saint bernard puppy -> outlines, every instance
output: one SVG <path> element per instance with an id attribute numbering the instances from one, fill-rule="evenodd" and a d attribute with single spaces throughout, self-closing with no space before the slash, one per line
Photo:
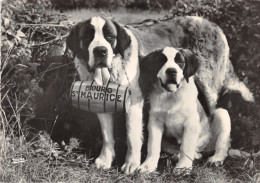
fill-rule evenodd
<path id="1" fill-rule="evenodd" d="M 223 88 L 227 90 L 232 89 L 238 90 L 246 100 L 253 100 L 253 96 L 242 82 L 241 84 L 235 75 L 231 78 L 225 76 L 232 68 L 229 58 L 229 48 L 225 36 L 220 28 L 204 19 L 197 17 L 182 17 L 163 22 L 157 21 L 151 26 L 142 26 L 134 27 L 121 25 L 116 22 L 105 18 L 97 17 L 92 18 L 79 22 L 72 28 L 66 40 L 67 46 L 73 53 L 75 66 L 80 76 L 80 80 L 94 80 L 101 85 L 105 85 L 109 82 L 115 83 L 129 87 L 132 92 L 130 99 L 130 107 L 126 116 L 127 142 L 128 148 L 125 163 L 122 167 L 122 171 L 126 174 L 133 173 L 140 164 L 142 140 L 142 116 L 143 98 L 138 81 L 139 75 L 139 59 L 156 50 L 161 49 L 167 46 L 190 48 L 203 63 L 198 68 L 198 77 L 194 79 L 205 95 L 206 101 L 209 109 L 214 109 L 217 99 L 219 91 Z M 114 150 L 113 121 L 112 114 L 108 113 L 97 114 L 101 124 L 103 139 L 103 146 L 100 155 L 95 161 L 96 166 L 105 169 L 110 167 L 115 154 Z M 196 49 L 200 49 L 200 52 L 196 53 Z"/>
<path id="2" fill-rule="evenodd" d="M 175 168 L 175 173 L 189 172 L 192 167 L 192 163 L 195 158 L 201 158 L 200 152 L 205 151 L 215 151 L 215 154 L 208 161 L 212 163 L 222 163 L 226 156 L 229 147 L 231 124 L 229 115 L 227 111 L 221 108 L 213 110 L 211 117 L 208 117 L 198 99 L 198 91 L 193 76 L 198 70 L 199 63 L 196 56 L 189 49 L 176 49 L 172 47 L 165 47 L 164 49 L 153 52 L 141 60 L 140 69 L 140 85 L 142 89 L 149 98 L 150 103 L 150 107 L 148 128 L 149 138 L 148 136 L 147 157 L 143 164 L 138 168 L 140 172 L 151 172 L 156 169 L 160 155 L 162 138 L 163 134 L 170 137 L 175 137 L 181 145 L 180 148 L 179 160 Z"/>

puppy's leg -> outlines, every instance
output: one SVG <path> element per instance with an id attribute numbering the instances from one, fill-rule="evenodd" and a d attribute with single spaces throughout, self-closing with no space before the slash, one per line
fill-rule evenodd
<path id="1" fill-rule="evenodd" d="M 127 146 L 128 146 L 125 163 L 122 167 L 121 169 L 124 173 L 125 174 L 129 174 L 133 173 L 140 164 L 141 158 L 142 137 L 142 126 L 143 128 L 142 119 L 142 114 L 143 100 L 141 96 L 139 97 L 133 97 L 131 100 L 131 105 L 126 117 L 127 117 L 126 121 L 127 135 Z"/>
<path id="2" fill-rule="evenodd" d="M 147 151 L 148 153 L 146 159 L 143 163 L 138 169 L 141 172 L 154 172 L 157 167 L 158 162 L 160 155 L 161 147 L 161 143 L 163 131 L 164 125 L 163 127 L 163 123 L 156 121 L 156 117 L 150 114 L 150 118 L 148 126 L 148 131 L 149 135 L 148 140 Z"/>
<path id="3" fill-rule="evenodd" d="M 113 130 L 113 115 L 110 113 L 98 113 L 97 115 L 100 121 L 102 134 L 103 138 L 103 144 L 101 152 L 99 156 L 95 161 L 95 165 L 99 168 L 107 169 L 110 168 L 115 154 L 114 147 L 115 139 L 114 141 Z"/>
<path id="4" fill-rule="evenodd" d="M 187 119 L 184 125 L 184 132 L 180 149 L 181 149 L 180 158 L 175 168 L 176 169 L 192 169 L 192 165 L 196 152 L 199 136 L 201 129 L 201 127 L 199 121 L 199 115 L 197 114 L 192 116 Z"/>
<path id="5" fill-rule="evenodd" d="M 213 163 L 217 165 L 220 164 L 222 164 L 227 155 L 228 150 L 230 146 L 230 140 L 231 124 L 230 117 L 228 113 L 225 109 L 218 109 L 216 110 L 215 110 L 211 128 L 212 128 L 212 141 L 209 142 L 211 143 L 215 143 L 215 153 L 209 160 L 210 163 Z M 212 146 L 212 144 L 209 144 L 209 146 Z"/>

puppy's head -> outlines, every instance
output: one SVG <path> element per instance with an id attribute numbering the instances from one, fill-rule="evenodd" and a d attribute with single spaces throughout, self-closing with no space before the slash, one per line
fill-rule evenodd
<path id="1" fill-rule="evenodd" d="M 83 65 L 87 68 L 89 72 L 94 72 L 98 68 L 110 68 L 111 66 L 112 60 L 115 54 L 121 54 L 123 58 L 124 56 L 123 54 L 125 49 L 129 46 L 131 42 L 130 37 L 126 32 L 123 27 L 116 23 L 104 18 L 98 17 L 93 17 L 89 19 L 81 22 L 80 22 L 73 27 L 72 28 L 67 38 L 66 42 L 69 49 L 72 50 L 74 56 L 83 61 Z"/>
<path id="2" fill-rule="evenodd" d="M 182 49 L 178 50 L 172 47 L 165 47 L 164 49 L 153 52 L 148 55 L 141 60 L 140 65 L 140 77 L 139 82 L 141 87 L 144 94 L 148 94 L 153 87 L 158 87 L 164 91 L 171 92 L 175 92 L 179 88 L 183 81 L 189 82 L 189 77 L 195 74 L 197 70 L 198 66 L 198 62 L 196 57 L 190 50 L 186 49 Z"/>

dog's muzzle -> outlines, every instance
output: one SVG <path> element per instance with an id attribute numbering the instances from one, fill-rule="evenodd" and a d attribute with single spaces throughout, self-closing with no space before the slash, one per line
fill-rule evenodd
<path id="1" fill-rule="evenodd" d="M 94 79 L 97 83 L 99 85 L 107 85 L 108 81 L 109 83 L 110 78 L 109 65 L 108 67 L 107 61 L 108 53 L 108 49 L 106 47 L 102 46 L 98 46 L 93 49 L 93 53 L 95 61 L 95 65 L 94 66 L 95 72 Z"/>
<path id="2" fill-rule="evenodd" d="M 103 67 L 108 67 L 107 62 L 108 51 L 106 47 L 102 46 L 98 46 L 93 49 L 93 53 L 95 61 L 95 63 L 94 68 Z"/>
<path id="3" fill-rule="evenodd" d="M 166 78 L 166 83 L 164 84 L 173 84 L 178 85 L 177 80 L 177 70 L 174 68 L 169 68 L 164 72 L 166 72 L 167 80 Z"/>
<path id="4" fill-rule="evenodd" d="M 93 53 L 95 57 L 107 57 L 108 51 L 106 47 L 102 46 L 98 46 L 93 49 Z"/>

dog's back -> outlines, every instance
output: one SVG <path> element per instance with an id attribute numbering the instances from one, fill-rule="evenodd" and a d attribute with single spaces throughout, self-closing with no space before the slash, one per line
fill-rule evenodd
<path id="1" fill-rule="evenodd" d="M 162 45 L 166 46 L 170 46 L 178 48 L 186 48 L 192 51 L 197 57 L 199 64 L 198 70 L 195 76 L 195 82 L 205 96 L 206 102 L 210 110 L 214 110 L 220 92 L 233 91 L 241 93 L 242 98 L 246 101 L 254 102 L 254 97 L 247 87 L 238 78 L 235 73 L 231 62 L 229 59 L 229 48 L 226 37 L 220 27 L 219 27 L 214 23 L 200 17 L 192 16 L 188 16 L 186 17 L 180 17 L 165 21 L 155 21 L 152 25 L 146 26 L 139 26 L 136 28 L 130 28 L 133 33 L 136 37 L 139 44 L 139 55 L 141 56 L 162 47 Z"/>

